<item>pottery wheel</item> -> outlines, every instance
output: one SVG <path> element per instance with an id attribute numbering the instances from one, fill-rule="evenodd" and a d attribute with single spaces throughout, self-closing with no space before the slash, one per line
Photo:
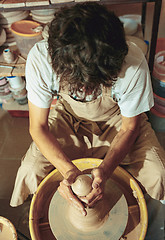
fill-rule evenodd
<path id="1" fill-rule="evenodd" d="M 104 223 L 100 226 L 90 231 L 85 231 L 78 229 L 74 226 L 72 224 L 69 218 L 70 206 L 64 198 L 60 196 L 57 190 L 51 200 L 49 208 L 49 221 L 50 227 L 54 235 L 57 240 L 87 240 L 119 240 L 123 234 L 125 230 L 128 220 L 128 207 L 126 199 L 124 195 L 119 187 L 114 180 L 110 179 L 106 182 L 105 191 L 105 196 L 106 202 L 104 202 L 104 207 L 106 204 L 106 215 Z"/>

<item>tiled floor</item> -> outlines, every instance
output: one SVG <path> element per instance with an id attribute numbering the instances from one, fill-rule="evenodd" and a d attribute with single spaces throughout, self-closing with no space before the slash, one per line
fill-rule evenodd
<path id="1" fill-rule="evenodd" d="M 17 208 L 12 208 L 9 206 L 9 202 L 11 195 L 17 170 L 20 164 L 20 160 L 26 151 L 31 141 L 31 138 L 28 132 L 28 118 L 19 118 L 11 117 L 9 113 L 1 109 L 0 110 L 0 215 L 5 217 L 9 219 L 14 225 L 18 232 L 19 239 L 30 239 L 30 236 L 28 228 L 28 213 L 30 201 Z M 115 9 L 118 15 L 133 13 L 139 14 L 141 10 L 138 5 L 131 5 L 125 6 L 123 5 Z M 151 3 L 147 12 L 147 28 L 146 39 L 149 40 L 149 34 L 151 30 L 151 25 L 150 25 L 152 14 L 153 7 L 152 3 Z M 162 9 L 160 26 L 159 31 L 159 37 L 165 37 L 165 33 L 164 29 L 165 19 L 163 16 L 165 8 L 165 0 L 163 0 L 163 5 Z M 153 233 L 153 228 L 149 228 L 148 233 L 154 237 L 147 237 L 146 240 L 165 240 L 162 238 L 158 238 L 158 235 L 155 236 Z M 160 207 L 156 206 L 153 214 L 150 218 L 149 223 L 151 224 L 154 220 L 153 216 L 160 215 Z M 159 134 L 158 133 L 161 144 L 165 147 L 165 135 Z M 44 240 L 49 240 L 48 238 Z"/>

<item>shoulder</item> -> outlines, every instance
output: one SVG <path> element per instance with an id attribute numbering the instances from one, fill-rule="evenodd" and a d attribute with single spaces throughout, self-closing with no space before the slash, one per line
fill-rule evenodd
<path id="1" fill-rule="evenodd" d="M 128 53 L 124 61 L 124 62 L 123 66 L 119 75 L 119 78 L 131 79 L 144 61 L 146 61 L 145 58 L 145 57 L 142 51 L 139 47 L 134 44 L 130 42 L 128 42 L 128 49 L 129 47 Z"/>
<path id="2" fill-rule="evenodd" d="M 138 115 L 143 112 L 147 111 L 151 110 L 150 109 L 153 105 L 153 100 L 152 87 L 151 83 L 150 74 L 147 62 L 143 53 L 141 49 L 135 45 L 130 44 L 129 47 L 129 51 L 124 63 L 122 70 L 113 88 L 113 94 L 116 98 L 118 102 L 118 104 L 121 110 L 122 115 L 128 117 L 132 117 Z"/>
<path id="3" fill-rule="evenodd" d="M 124 62 L 122 69 L 115 84 L 115 86 L 118 90 L 119 91 L 123 93 L 129 89 L 131 89 L 135 86 L 137 82 L 144 82 L 148 79 L 150 79 L 150 74 L 147 62 L 145 57 L 144 54 L 141 49 L 134 44 L 129 42 L 128 44 L 129 48 L 129 50 Z"/>
<path id="4" fill-rule="evenodd" d="M 26 66 L 26 70 L 25 74 L 26 78 L 26 87 L 28 94 L 28 98 L 30 102 L 39 107 L 44 108 L 49 108 L 52 100 L 52 90 L 58 90 L 58 86 L 56 82 L 56 76 L 53 77 L 53 73 L 49 55 L 48 52 L 48 47 L 47 42 L 44 40 L 35 44 L 33 47 L 30 51 L 28 55 Z"/>
<path id="5" fill-rule="evenodd" d="M 30 60 L 28 59 L 35 61 L 37 60 L 41 62 L 41 60 L 44 60 L 44 63 L 46 60 L 49 64 L 51 63 L 50 58 L 48 51 L 48 44 L 46 40 L 42 40 L 42 41 L 37 42 L 31 49 L 28 55 L 27 61 L 28 60 Z"/>
<path id="6" fill-rule="evenodd" d="M 39 54 L 44 53 L 44 55 L 47 55 L 48 47 L 48 43 L 45 39 L 43 40 L 42 40 L 34 44 L 34 45 L 31 49 L 29 53 L 30 54 L 37 53 L 41 53 Z"/>
<path id="7" fill-rule="evenodd" d="M 48 44 L 46 40 L 41 40 L 43 41 L 38 42 L 33 46 L 28 55 L 26 63 L 26 75 L 27 77 L 35 72 L 37 74 L 45 76 L 46 78 L 51 77 L 52 73 L 51 59 L 50 58 L 48 51 Z"/>

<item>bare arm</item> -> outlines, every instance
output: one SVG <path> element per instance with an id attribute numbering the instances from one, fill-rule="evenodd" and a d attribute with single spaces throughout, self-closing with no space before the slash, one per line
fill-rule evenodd
<path id="1" fill-rule="evenodd" d="M 110 177 L 113 172 L 118 165 L 123 161 L 125 157 L 128 153 L 135 142 L 135 141 L 139 134 L 140 121 L 141 115 L 140 115 L 133 117 L 129 118 L 122 116 L 122 123 L 121 128 L 117 135 L 115 137 L 111 144 L 111 145 L 101 165 L 100 166 L 103 170 L 107 177 Z"/>
<path id="2" fill-rule="evenodd" d="M 34 141 L 38 147 L 41 152 L 46 158 L 49 161 L 57 168 L 59 172 L 63 175 L 64 179 L 60 184 L 59 188 L 58 189 L 61 195 L 68 201 L 72 204 L 79 209 L 82 214 L 86 215 L 86 212 L 82 203 L 76 197 L 72 192 L 70 186 L 70 184 L 74 182 L 76 177 L 80 174 L 81 174 L 81 172 L 70 160 L 64 153 L 55 137 L 49 130 L 48 121 L 49 109 L 40 108 L 36 106 L 29 101 L 29 107 L 30 133 Z"/>
<path id="3" fill-rule="evenodd" d="M 29 101 L 29 114 L 30 128 L 29 130 L 32 137 L 32 138 L 40 150 L 41 152 L 46 158 L 49 161 L 56 167 L 63 176 L 65 178 L 69 178 L 68 173 L 77 171 L 77 169 L 73 163 L 70 160 L 64 153 L 55 137 L 49 130 L 48 123 L 48 119 L 49 109 L 41 108 L 38 107 L 33 104 Z"/>
<path id="4" fill-rule="evenodd" d="M 116 168 L 124 159 L 130 150 L 139 134 L 140 122 L 140 116 L 141 115 L 129 118 L 122 116 L 122 123 L 120 131 L 117 134 L 113 140 L 109 149 L 103 161 L 98 168 L 93 170 L 92 172 L 94 180 L 93 181 L 93 190 L 86 198 L 82 199 L 87 201 L 89 206 L 91 206 L 95 204 L 98 200 L 102 198 L 104 189 L 104 185 L 107 179 L 111 176 L 113 172 Z"/>

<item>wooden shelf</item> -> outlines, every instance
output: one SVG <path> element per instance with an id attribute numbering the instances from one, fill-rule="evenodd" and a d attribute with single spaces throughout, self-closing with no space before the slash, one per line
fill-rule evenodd
<path id="1" fill-rule="evenodd" d="M 9 48 L 15 53 L 15 60 L 12 64 L 8 64 L 4 62 L 3 56 L 1 52 L 0 57 L 0 66 L 4 66 L 5 67 L 0 67 L 0 77 L 9 76 L 25 76 L 25 68 L 26 60 L 22 59 L 20 55 L 18 54 L 17 53 L 16 46 L 12 47 Z M 139 24 L 138 30 L 133 36 L 137 37 L 138 38 L 143 39 L 142 29 L 141 28 Z"/>
<path id="2" fill-rule="evenodd" d="M 15 111 L 13 110 L 20 111 L 29 111 L 28 104 L 22 105 L 20 105 L 16 100 L 11 103 L 3 103 L 2 106 L 4 110 L 11 111 Z"/>
<path id="3" fill-rule="evenodd" d="M 142 23 L 141 21 L 142 30 L 140 34 L 134 35 L 143 38 L 145 31 L 145 23 L 146 17 L 147 3 L 154 2 L 154 11 L 152 25 L 152 29 L 151 40 L 148 57 L 148 61 L 151 74 L 152 74 L 156 46 L 160 15 L 162 0 L 101 0 L 99 1 L 95 0 L 101 4 L 115 5 L 124 4 L 132 4 L 141 3 L 142 7 Z M 16 11 L 20 10 L 47 9 L 58 8 L 62 6 L 69 6 L 73 5 L 78 2 L 83 2 L 83 0 L 38 0 L 40 1 L 34 0 L 0 0 L 0 12 Z M 3 66 L 5 65 L 2 53 L 4 48 L 0 46 L 0 65 L 5 67 L 0 67 L 0 77 L 7 76 L 25 76 L 25 65 L 26 61 L 20 58 L 19 54 L 17 52 L 16 46 L 10 47 L 10 48 L 15 54 L 15 60 L 13 64 L 5 64 L 8 66 Z M 10 112 L 12 116 L 17 116 L 28 117 L 28 105 L 21 106 L 16 102 L 9 104 L 3 104 L 3 108 Z M 87 0 L 90 1 L 95 1 L 93 0 Z"/>
<path id="4" fill-rule="evenodd" d="M 11 103 L 3 103 L 2 106 L 3 109 L 9 112 L 12 117 L 23 117 L 28 118 L 29 114 L 29 109 L 28 104 L 22 105 L 18 104 L 16 100 Z"/>
<path id="5" fill-rule="evenodd" d="M 149 50 L 149 61 L 148 61 L 151 74 L 152 74 L 154 61 L 155 51 L 156 47 L 158 30 L 159 24 L 161 7 L 162 3 L 162 0 L 101 0 L 99 1 L 95 0 L 98 2 L 102 4 L 114 5 L 123 4 L 130 4 L 141 3 L 142 5 L 142 25 L 143 35 L 145 31 L 145 27 L 146 13 L 147 3 L 154 3 L 154 12 L 152 26 L 152 31 L 151 42 Z M 68 5 L 70 6 L 78 2 L 84 2 L 84 0 L 38 0 L 40 1 L 34 0 L 0 0 L 0 12 L 3 11 L 7 11 L 26 10 L 52 8 L 56 8 L 60 7 L 64 5 Z M 3 71 L 8 74 L 10 72 L 11 75 L 16 74 L 21 76 L 23 73 L 21 68 L 17 66 L 11 71 L 4 69 Z M 0 69 L 0 72 L 2 72 L 2 69 Z M 90 1 L 95 1 L 93 0 L 87 0 Z"/>
<path id="6" fill-rule="evenodd" d="M 12 9 L 15 10 L 19 8 L 26 9 L 46 8 L 53 8 L 61 4 L 71 3 L 71 4 L 79 2 L 84 2 L 84 0 L 38 0 L 40 1 L 34 0 L 0 0 L 0 11 L 7 11 Z M 142 3 L 153 2 L 157 2 L 160 0 L 99 0 L 95 0 L 101 3 L 114 4 L 127 4 Z M 93 0 L 87 0 L 90 1 L 95 1 Z"/>

